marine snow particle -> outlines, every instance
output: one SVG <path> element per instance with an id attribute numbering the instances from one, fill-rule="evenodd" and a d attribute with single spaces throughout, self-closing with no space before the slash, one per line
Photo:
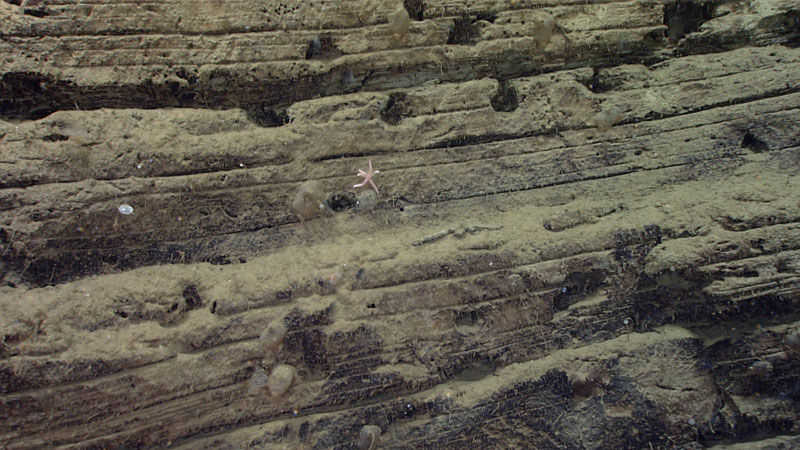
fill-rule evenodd
<path id="1" fill-rule="evenodd" d="M 275 397 L 281 396 L 288 391 L 295 379 L 295 370 L 292 366 L 284 364 L 280 364 L 272 369 L 267 382 L 267 386 L 272 396 Z"/>
<path id="2" fill-rule="evenodd" d="M 366 425 L 359 431 L 358 444 L 358 448 L 361 450 L 371 450 L 377 448 L 380 440 L 381 431 L 380 427 L 373 425 Z"/>
<path id="3" fill-rule="evenodd" d="M 287 335 L 287 330 L 284 324 L 279 322 L 268 327 L 260 337 L 260 341 L 264 348 L 274 351 L 278 349 Z"/>
<path id="4" fill-rule="evenodd" d="M 785 343 L 792 349 L 796 351 L 800 351 L 800 330 L 795 330 L 787 334 L 784 339 Z"/>
<path id="5" fill-rule="evenodd" d="M 128 215 L 133 214 L 134 210 L 132 206 L 127 204 L 123 204 L 118 207 L 119 214 L 120 213 L 124 215 Z"/>
<path id="6" fill-rule="evenodd" d="M 768 361 L 763 360 L 759 360 L 752 363 L 748 368 L 748 372 L 752 375 L 758 376 L 762 376 L 772 372 L 773 368 L 773 364 Z"/>
<path id="7" fill-rule="evenodd" d="M 320 37 L 316 36 L 310 41 L 307 53 L 307 55 L 318 56 L 322 54 L 322 43 Z M 309 56 L 306 57 L 309 59 Z"/>
<path id="8" fill-rule="evenodd" d="M 327 195 L 324 191 L 321 183 L 316 180 L 310 180 L 300 185 L 291 205 L 292 212 L 302 221 L 314 218 L 321 214 L 326 208 L 325 202 Z"/>
<path id="9" fill-rule="evenodd" d="M 551 40 L 554 33 L 555 22 L 552 16 L 548 15 L 534 22 L 533 35 L 537 43 L 537 47 L 541 49 L 545 48 Z"/>
<path id="10" fill-rule="evenodd" d="M 594 116 L 591 123 L 601 132 L 605 132 L 609 130 L 617 123 L 621 121 L 624 117 L 621 111 L 615 107 L 610 107 L 603 110 Z"/>
<path id="11" fill-rule="evenodd" d="M 348 89 L 358 87 L 358 83 L 355 78 L 353 71 L 349 68 L 342 71 L 342 78 L 341 82 L 343 87 Z"/>
<path id="12" fill-rule="evenodd" d="M 263 388 L 267 385 L 269 378 L 264 369 L 257 367 L 254 372 L 249 382 L 248 390 L 248 394 L 253 395 L 262 392 Z"/>
<path id="13" fill-rule="evenodd" d="M 409 15 L 402 3 L 401 5 L 389 15 L 389 21 L 388 28 L 390 33 L 398 40 L 402 40 L 408 32 L 410 24 L 410 20 Z"/>
<path id="14" fill-rule="evenodd" d="M 377 204 L 377 196 L 375 192 L 371 190 L 363 191 L 356 196 L 356 210 L 360 212 L 364 212 L 373 210 Z"/>

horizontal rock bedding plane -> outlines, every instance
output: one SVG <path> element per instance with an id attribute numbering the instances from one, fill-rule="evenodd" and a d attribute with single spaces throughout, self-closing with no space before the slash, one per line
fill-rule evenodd
<path id="1" fill-rule="evenodd" d="M 84 2 L 0 1 L 0 307 L 0 447 L 6 448 L 442 448 L 790 448 L 800 446 L 800 11 L 796 1 L 488 1 L 401 0 Z"/>

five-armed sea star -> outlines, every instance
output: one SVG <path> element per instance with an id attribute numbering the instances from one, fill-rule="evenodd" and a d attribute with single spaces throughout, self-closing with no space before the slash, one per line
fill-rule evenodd
<path id="1" fill-rule="evenodd" d="M 359 169 L 358 176 L 364 177 L 364 181 L 359 184 L 355 184 L 353 188 L 365 186 L 368 183 L 378 194 L 378 189 L 371 177 L 381 172 L 378 170 L 373 170 L 371 160 L 369 160 L 369 168 L 367 172 L 362 171 L 364 170 Z"/>

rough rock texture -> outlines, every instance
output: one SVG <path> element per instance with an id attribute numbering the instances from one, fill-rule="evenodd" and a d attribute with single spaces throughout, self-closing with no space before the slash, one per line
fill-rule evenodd
<path id="1" fill-rule="evenodd" d="M 11 449 L 48 447 L 121 448 L 180 446 L 187 448 L 798 448 L 800 440 L 800 4 L 792 0 L 639 1 L 405 0 L 411 27 L 390 32 L 388 20 L 400 1 L 169 0 L 149 3 L 0 0 L 0 347 L 0 446 Z M 301 183 L 315 179 L 327 195 L 320 215 L 301 222 L 290 208 Z M 271 396 L 269 374 L 281 364 L 293 368 L 287 391 Z M 371 159 L 379 192 L 352 188 Z"/>

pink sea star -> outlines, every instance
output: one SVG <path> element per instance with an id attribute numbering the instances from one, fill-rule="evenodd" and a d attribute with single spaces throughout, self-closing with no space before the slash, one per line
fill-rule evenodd
<path id="1" fill-rule="evenodd" d="M 364 170 L 359 169 L 358 176 L 364 177 L 364 181 L 359 184 L 355 184 L 353 188 L 365 186 L 368 183 L 378 194 L 378 189 L 371 177 L 381 172 L 378 170 L 373 170 L 371 160 L 369 160 L 369 168 L 367 172 L 362 171 Z"/>

